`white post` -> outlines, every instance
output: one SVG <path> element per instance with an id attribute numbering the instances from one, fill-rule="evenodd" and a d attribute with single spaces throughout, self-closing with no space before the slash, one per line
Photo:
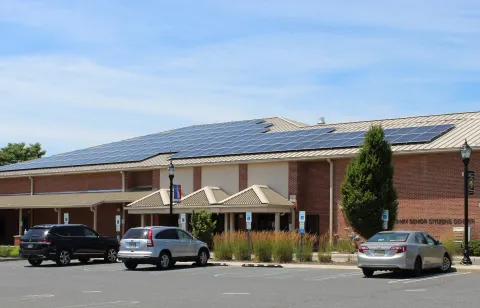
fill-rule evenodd
<path id="1" fill-rule="evenodd" d="M 154 217 L 152 213 L 150 216 L 150 225 L 153 226 L 154 224 Z"/>
<path id="2" fill-rule="evenodd" d="M 123 203 L 122 206 L 121 224 L 121 231 L 122 237 L 125 233 L 125 226 L 126 218 L 125 203 Z"/>
<path id="3" fill-rule="evenodd" d="M 122 192 L 125 192 L 125 175 L 124 171 L 120 171 L 120 172 L 122 176 Z"/>
<path id="4" fill-rule="evenodd" d="M 20 207 L 19 212 L 19 227 L 18 231 L 19 231 L 18 235 L 22 235 L 22 231 L 23 223 L 22 219 L 23 217 L 22 212 L 23 214 L 23 210 Z"/>
<path id="5" fill-rule="evenodd" d="M 145 214 L 141 214 L 141 227 L 145 227 Z"/>
<path id="6" fill-rule="evenodd" d="M 280 213 L 275 213 L 275 231 L 280 231 Z"/>
<path id="7" fill-rule="evenodd" d="M 234 221 L 235 215 L 234 213 L 230 213 L 230 231 L 233 232 L 235 231 L 235 223 Z"/>
<path id="8" fill-rule="evenodd" d="M 62 222 L 61 214 L 61 210 L 62 209 L 58 208 L 54 210 L 57 212 L 57 224 L 61 224 Z"/>
<path id="9" fill-rule="evenodd" d="M 226 213 L 224 215 L 224 232 L 227 233 L 228 233 L 228 225 L 229 215 L 230 214 Z"/>
<path id="10" fill-rule="evenodd" d="M 98 222 L 97 216 L 98 218 L 97 213 L 97 206 L 94 206 L 93 208 L 94 222 L 94 226 L 93 226 L 95 231 L 97 231 L 97 220 Z"/>
<path id="11" fill-rule="evenodd" d="M 30 190 L 31 190 L 30 194 L 33 195 L 34 195 L 34 181 L 33 177 L 29 177 L 30 181 Z"/>
<path id="12" fill-rule="evenodd" d="M 296 226 L 296 220 L 295 213 L 295 209 L 292 209 L 291 212 L 291 219 L 292 229 L 295 230 Z"/>

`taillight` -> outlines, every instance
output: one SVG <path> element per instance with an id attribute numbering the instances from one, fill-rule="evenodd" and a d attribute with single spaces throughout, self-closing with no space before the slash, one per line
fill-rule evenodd
<path id="1" fill-rule="evenodd" d="M 389 250 L 396 250 L 396 253 L 402 253 L 407 251 L 407 246 L 394 246 Z"/>
<path id="2" fill-rule="evenodd" d="M 151 229 L 148 232 L 147 243 L 147 247 L 154 247 L 154 244 L 152 239 L 153 233 Z"/>
<path id="3" fill-rule="evenodd" d="M 358 250 L 360 253 L 364 253 L 365 250 L 369 250 L 370 249 L 366 246 L 360 246 Z"/>
<path id="4" fill-rule="evenodd" d="M 51 240 L 49 239 L 41 239 L 40 242 L 43 243 L 51 243 Z"/>

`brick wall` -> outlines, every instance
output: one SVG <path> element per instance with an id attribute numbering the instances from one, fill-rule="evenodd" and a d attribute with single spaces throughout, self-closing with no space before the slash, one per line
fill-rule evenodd
<path id="1" fill-rule="evenodd" d="M 74 175 L 63 175 L 39 177 L 34 178 L 34 193 L 40 193 L 74 191 L 103 190 L 118 189 L 122 189 L 122 176 L 120 172 L 111 172 L 109 173 L 98 173 Z"/>
<path id="2" fill-rule="evenodd" d="M 104 236 L 109 236 L 116 237 L 117 233 L 116 231 L 115 218 L 116 215 L 122 215 L 122 204 L 102 204 L 97 207 L 97 232 Z M 91 227 L 93 227 L 93 219 L 92 223 Z M 121 211 L 117 211 L 118 208 Z M 93 211 L 92 216 L 93 218 Z"/>
<path id="3" fill-rule="evenodd" d="M 194 181 L 193 186 L 193 190 L 196 191 L 202 188 L 201 186 L 202 184 L 202 171 L 201 167 L 194 167 L 193 173 Z"/>
<path id="4" fill-rule="evenodd" d="M 33 211 L 33 223 L 34 225 L 45 224 L 57 224 L 58 222 L 58 213 L 53 209 L 36 209 L 34 210 Z M 63 215 L 61 212 L 61 220 L 61 224 L 63 221 Z"/>
<path id="5" fill-rule="evenodd" d="M 130 190 L 134 189 L 138 187 L 152 186 L 153 180 L 153 171 L 149 170 L 150 171 L 141 171 L 127 172 L 126 175 L 126 190 Z"/>
<path id="6" fill-rule="evenodd" d="M 157 190 L 160 189 L 161 185 L 160 182 L 160 170 L 158 169 L 156 169 L 152 171 L 152 188 L 153 190 Z"/>
<path id="7" fill-rule="evenodd" d="M 0 179 L 0 195 L 5 194 L 24 194 L 28 193 L 28 195 L 31 191 L 31 182 L 29 178 L 28 177 L 25 177 L 21 178 L 12 178 Z"/>
<path id="8" fill-rule="evenodd" d="M 94 226 L 94 213 L 89 209 L 91 208 L 70 208 L 66 209 L 62 209 L 62 220 L 63 218 L 64 213 L 69 213 L 69 223 L 72 224 L 82 224 L 86 225 L 91 228 L 95 227 Z M 99 219 L 97 223 L 100 225 L 105 222 L 104 221 Z"/>
<path id="9" fill-rule="evenodd" d="M 247 188 L 248 186 L 248 164 L 239 164 L 238 169 L 239 167 L 239 191 L 241 191 Z"/>
<path id="10" fill-rule="evenodd" d="M 397 229 L 420 229 L 430 233 L 434 236 L 439 237 L 446 233 L 451 232 L 453 226 L 462 227 L 464 211 L 463 164 L 459 153 L 445 153 L 417 155 L 394 155 L 395 174 L 394 183 L 398 193 L 399 207 Z M 340 236 L 345 234 L 343 230 L 347 225 L 339 208 L 341 203 L 340 186 L 344 178 L 344 173 L 348 160 L 335 160 L 335 187 L 334 198 L 337 211 L 338 223 L 336 229 Z M 480 239 L 480 210 L 479 206 L 480 198 L 480 190 L 477 183 L 475 195 L 469 197 L 469 219 L 475 219 L 475 223 L 470 225 L 472 229 L 472 237 Z M 480 171 L 480 155 L 473 152 L 470 166 L 470 170 Z M 452 219 L 446 224 L 440 224 L 434 219 Z"/>

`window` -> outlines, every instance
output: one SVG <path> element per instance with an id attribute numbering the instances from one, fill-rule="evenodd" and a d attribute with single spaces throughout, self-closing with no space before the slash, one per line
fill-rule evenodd
<path id="1" fill-rule="evenodd" d="M 23 237 L 27 239 L 43 239 L 48 234 L 49 230 L 50 229 L 44 228 L 32 228 L 28 230 Z"/>
<path id="2" fill-rule="evenodd" d="M 68 235 L 67 231 L 65 227 L 56 227 L 51 230 L 51 233 L 53 233 L 60 236 L 66 236 Z"/>
<path id="3" fill-rule="evenodd" d="M 415 236 L 415 242 L 419 244 L 426 244 L 424 245 L 428 244 L 428 243 L 424 236 L 420 233 L 416 233 Z"/>
<path id="4" fill-rule="evenodd" d="M 178 230 L 177 228 L 177 233 L 180 240 L 192 240 L 192 237 L 188 234 L 182 230 Z"/>
<path id="5" fill-rule="evenodd" d="M 149 229 L 144 229 L 136 228 L 138 229 L 131 228 L 133 229 L 129 229 L 123 238 L 126 239 L 147 239 L 148 235 Z"/>
<path id="6" fill-rule="evenodd" d="M 424 233 L 423 235 L 424 235 L 429 246 L 430 245 L 436 245 L 436 240 L 428 234 Z"/>
<path id="7" fill-rule="evenodd" d="M 83 227 L 79 226 L 71 226 L 66 228 L 69 236 L 78 237 L 84 237 L 85 235 L 84 230 L 83 232 Z"/>
<path id="8" fill-rule="evenodd" d="M 158 239 L 178 239 L 178 235 L 176 231 L 176 229 L 167 229 L 158 233 L 155 238 Z"/>
<path id="9" fill-rule="evenodd" d="M 406 242 L 410 234 L 411 233 L 401 232 L 385 232 L 383 233 L 378 233 L 376 234 L 367 241 L 369 242 Z"/>
<path id="10" fill-rule="evenodd" d="M 88 228 L 83 228 L 84 230 L 84 236 L 87 237 L 92 237 L 96 238 L 97 236 L 97 234 L 92 230 Z"/>

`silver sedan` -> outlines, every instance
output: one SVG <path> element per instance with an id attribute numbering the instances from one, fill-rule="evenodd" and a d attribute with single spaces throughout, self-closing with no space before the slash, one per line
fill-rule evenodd
<path id="1" fill-rule="evenodd" d="M 407 270 L 411 271 L 414 277 L 420 275 L 423 269 L 432 269 L 437 268 L 444 272 L 450 271 L 452 262 L 447 250 L 440 241 L 435 239 L 427 233 L 418 231 L 386 231 L 377 233 L 366 242 L 360 245 L 358 251 L 358 267 L 362 269 L 365 276 L 369 277 L 373 275 L 375 271 L 384 271 Z"/>

